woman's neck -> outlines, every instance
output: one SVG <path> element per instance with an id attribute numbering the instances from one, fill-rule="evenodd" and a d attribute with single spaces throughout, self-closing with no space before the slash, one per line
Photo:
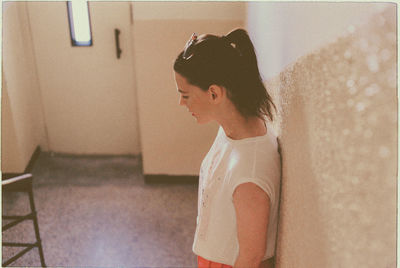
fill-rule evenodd
<path id="1" fill-rule="evenodd" d="M 252 117 L 247 119 L 237 112 L 231 112 L 228 116 L 220 117 L 222 118 L 216 121 L 221 125 L 224 130 L 226 135 L 230 138 L 234 140 L 238 140 L 246 138 L 261 136 L 265 135 L 267 133 L 267 129 L 264 121 L 257 117 Z"/>

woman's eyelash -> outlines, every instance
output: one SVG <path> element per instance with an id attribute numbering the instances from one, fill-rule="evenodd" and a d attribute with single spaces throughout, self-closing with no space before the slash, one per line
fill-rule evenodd
<path id="1" fill-rule="evenodd" d="M 189 96 L 182 96 L 182 98 L 187 99 L 188 99 Z"/>

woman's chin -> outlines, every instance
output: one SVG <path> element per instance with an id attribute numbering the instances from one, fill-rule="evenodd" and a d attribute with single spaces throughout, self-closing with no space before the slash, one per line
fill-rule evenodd
<path id="1" fill-rule="evenodd" d="M 206 120 L 196 117 L 196 122 L 199 124 L 208 124 L 206 123 L 210 122 L 210 120 Z"/>
<path id="2" fill-rule="evenodd" d="M 202 124 L 200 125 L 208 123 L 208 120 L 204 120 L 204 118 L 202 118 L 196 115 L 193 115 L 193 116 L 196 120 L 197 124 Z"/>
<path id="3" fill-rule="evenodd" d="M 200 116 L 196 114 L 193 113 L 192 115 L 195 119 L 198 124 L 205 124 L 211 121 L 211 120 L 208 119 Z"/>

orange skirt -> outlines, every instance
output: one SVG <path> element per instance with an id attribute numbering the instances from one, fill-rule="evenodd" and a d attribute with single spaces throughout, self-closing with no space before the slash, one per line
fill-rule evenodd
<path id="1" fill-rule="evenodd" d="M 220 263 L 210 261 L 203 258 L 199 256 L 198 257 L 198 268 L 232 268 L 232 266 Z"/>

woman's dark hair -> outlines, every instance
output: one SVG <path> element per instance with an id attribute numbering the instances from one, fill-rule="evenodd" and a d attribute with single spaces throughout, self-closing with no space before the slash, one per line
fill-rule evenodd
<path id="1" fill-rule="evenodd" d="M 179 54 L 174 63 L 174 70 L 187 79 L 190 84 L 200 87 L 202 90 L 207 91 L 211 85 L 215 84 L 226 88 L 228 97 L 232 102 L 240 113 L 246 118 L 256 116 L 264 120 L 264 115 L 273 121 L 272 108 L 276 109 L 262 81 L 259 71 L 255 51 L 253 45 L 246 31 L 242 29 L 235 29 L 225 36 L 205 35 L 194 37 L 192 42 Z"/>

